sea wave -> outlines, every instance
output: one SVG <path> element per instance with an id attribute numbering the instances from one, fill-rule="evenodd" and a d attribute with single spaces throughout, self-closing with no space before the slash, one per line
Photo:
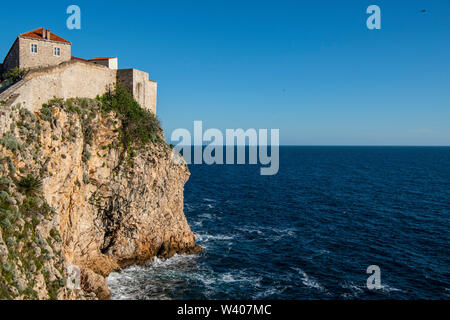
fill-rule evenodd
<path id="1" fill-rule="evenodd" d="M 291 286 L 287 286 L 283 287 L 272 287 L 265 290 L 261 292 L 259 292 L 255 295 L 255 299 L 266 299 L 279 296 L 280 295 L 290 287 Z"/>
<path id="2" fill-rule="evenodd" d="M 346 281 L 342 286 L 342 288 L 347 290 L 351 292 L 348 292 L 341 294 L 341 297 L 345 299 L 353 299 L 358 298 L 362 293 L 363 295 L 365 287 L 361 285 L 358 285 L 352 282 Z"/>
<path id="3" fill-rule="evenodd" d="M 298 272 L 298 274 L 300 274 L 302 278 L 302 282 L 306 287 L 316 289 L 322 292 L 326 292 L 327 291 L 317 280 L 310 276 L 300 268 L 293 267 L 292 269 Z"/>
<path id="4" fill-rule="evenodd" d="M 274 241 L 280 240 L 281 239 L 285 237 L 292 237 L 296 236 L 296 234 L 297 230 L 293 228 L 274 228 L 261 226 L 255 227 L 257 226 L 251 226 L 245 225 L 247 226 L 240 227 L 236 227 L 235 230 L 245 233 L 251 233 L 249 234 L 255 233 L 259 235 L 264 235 L 268 239 Z"/>
<path id="5" fill-rule="evenodd" d="M 226 240 L 233 240 L 234 238 L 234 236 L 224 235 L 216 234 L 218 235 L 202 234 L 197 234 L 196 232 L 195 237 L 196 235 L 196 240 L 200 242 L 205 242 L 217 240 L 221 241 Z"/>

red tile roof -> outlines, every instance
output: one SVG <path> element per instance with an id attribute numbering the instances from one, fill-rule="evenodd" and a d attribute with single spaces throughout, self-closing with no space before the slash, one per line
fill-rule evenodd
<path id="1" fill-rule="evenodd" d="M 81 61 L 88 62 L 88 60 L 80 58 L 73 56 L 72 55 L 71 60 L 77 60 Z"/>
<path id="2" fill-rule="evenodd" d="M 43 36 L 43 32 L 44 28 L 40 28 L 20 35 L 18 36 L 25 37 L 40 39 L 44 39 Z M 55 41 L 71 44 L 70 42 L 60 37 L 53 33 L 51 33 L 50 36 L 50 40 Z"/>
<path id="3" fill-rule="evenodd" d="M 105 60 L 114 59 L 117 57 L 105 57 L 101 58 L 97 58 L 89 59 L 89 61 L 100 60 Z"/>

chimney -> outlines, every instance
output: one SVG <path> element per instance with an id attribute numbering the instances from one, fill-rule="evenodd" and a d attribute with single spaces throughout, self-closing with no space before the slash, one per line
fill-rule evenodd
<path id="1" fill-rule="evenodd" d="M 43 39 L 50 40 L 50 30 L 43 28 L 42 37 Z"/>

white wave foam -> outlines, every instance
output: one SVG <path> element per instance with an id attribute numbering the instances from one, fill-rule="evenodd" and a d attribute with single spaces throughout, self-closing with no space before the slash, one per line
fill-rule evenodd
<path id="1" fill-rule="evenodd" d="M 296 235 L 297 229 L 291 228 L 285 228 L 283 229 L 279 228 L 261 227 L 263 226 L 258 227 L 250 226 L 242 226 L 244 227 L 235 228 L 238 230 L 242 232 L 250 233 L 263 234 L 268 237 L 269 237 L 271 241 L 277 241 L 285 237 L 293 237 Z"/>
<path id="2" fill-rule="evenodd" d="M 255 299 L 263 299 L 273 297 L 274 295 L 278 295 L 283 293 L 289 286 L 281 288 L 275 287 L 273 287 L 258 293 L 255 295 Z"/>
<path id="3" fill-rule="evenodd" d="M 213 217 L 214 216 L 208 213 L 204 213 L 200 215 L 197 216 L 201 218 L 207 218 L 205 219 L 211 220 Z"/>
<path id="4" fill-rule="evenodd" d="M 236 271 L 232 272 L 228 272 L 220 275 L 219 279 L 217 279 L 221 282 L 225 283 L 242 282 L 246 282 L 251 283 L 255 286 L 259 286 L 260 283 L 262 279 L 262 277 L 256 277 L 250 276 L 243 271 Z"/>
<path id="5" fill-rule="evenodd" d="M 155 299 L 162 300 L 171 299 L 169 291 L 165 286 L 170 286 L 170 282 L 166 282 L 156 281 L 156 284 L 148 280 L 154 275 L 162 275 L 169 278 L 178 278 L 181 274 L 190 272 L 191 268 L 195 265 L 195 261 L 199 256 L 198 254 L 190 255 L 176 255 L 168 259 L 163 259 L 155 257 L 152 261 L 145 265 L 141 266 L 131 266 L 118 272 L 111 273 L 106 279 L 112 294 L 111 299 L 116 300 L 126 300 Z"/>
<path id="6" fill-rule="evenodd" d="M 348 299 L 353 299 L 359 297 L 359 295 L 363 293 L 364 292 L 364 288 L 363 286 L 359 286 L 356 284 L 352 282 L 345 282 L 342 286 L 342 288 L 347 289 L 351 292 L 349 293 L 345 293 L 341 295 L 343 298 Z"/>
<path id="7" fill-rule="evenodd" d="M 147 264 L 147 266 L 152 267 L 165 267 L 175 265 L 182 263 L 193 262 L 198 258 L 198 254 L 188 255 L 181 255 L 175 254 L 175 255 L 168 259 L 166 259 L 155 257 L 154 258 L 151 262 Z"/>
<path id="8" fill-rule="evenodd" d="M 203 220 L 201 220 L 199 221 L 191 222 L 192 227 L 193 226 L 202 227 L 203 225 Z"/>
<path id="9" fill-rule="evenodd" d="M 235 228 L 238 230 L 242 232 L 251 233 L 263 234 L 264 233 L 260 230 L 255 228 L 247 227 L 243 227 L 239 228 Z"/>
<path id="10" fill-rule="evenodd" d="M 342 286 L 342 288 L 347 289 L 351 291 L 350 293 L 345 293 L 341 295 L 342 297 L 352 299 L 357 298 L 367 290 L 368 290 L 366 286 L 364 285 L 358 285 L 352 282 L 345 282 Z M 380 289 L 379 290 L 386 293 L 393 292 L 401 292 L 402 290 L 392 287 L 386 284 L 382 284 Z M 375 292 L 378 290 L 374 290 Z"/>
<path id="11" fill-rule="evenodd" d="M 291 268 L 294 270 L 298 272 L 302 277 L 302 281 L 303 285 L 307 286 L 307 287 L 316 289 L 323 292 L 326 292 L 326 289 L 315 279 L 311 277 L 305 272 L 300 268 Z"/>
<path id="12" fill-rule="evenodd" d="M 205 242 L 217 240 L 221 241 L 226 240 L 230 240 L 234 239 L 234 236 L 230 236 L 217 234 L 218 235 L 202 234 L 195 234 L 197 240 L 203 242 Z"/>
<path id="13" fill-rule="evenodd" d="M 269 230 L 274 231 L 276 233 L 284 235 L 293 236 L 295 235 L 297 230 L 292 228 L 278 229 L 280 228 L 269 228 Z"/>
<path id="14" fill-rule="evenodd" d="M 386 284 L 382 284 L 381 286 L 381 290 L 385 292 L 400 292 L 403 291 L 397 288 L 393 287 L 392 287 Z"/>

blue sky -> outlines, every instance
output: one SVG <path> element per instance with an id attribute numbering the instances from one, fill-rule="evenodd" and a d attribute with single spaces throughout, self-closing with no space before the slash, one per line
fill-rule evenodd
<path id="1" fill-rule="evenodd" d="M 1 61 L 18 34 L 44 26 L 73 43 L 72 54 L 79 57 L 118 56 L 120 68 L 134 67 L 149 72 L 152 79 L 159 82 L 158 113 L 168 138 L 175 128 L 193 129 L 193 120 L 203 120 L 203 128 L 279 128 L 281 144 L 320 145 L 450 145 L 450 0 L 375 1 L 260 1 L 211 0 L 207 1 L 58 1 L 25 1 L 26 5 L 10 2 L 2 2 L 2 12 L 7 12 L 0 20 L 0 57 Z M 366 29 L 366 8 L 372 4 L 380 5 L 382 15 L 382 29 L 373 31 Z M 79 5 L 82 12 L 82 30 L 66 29 L 66 8 L 71 4 Z"/>

